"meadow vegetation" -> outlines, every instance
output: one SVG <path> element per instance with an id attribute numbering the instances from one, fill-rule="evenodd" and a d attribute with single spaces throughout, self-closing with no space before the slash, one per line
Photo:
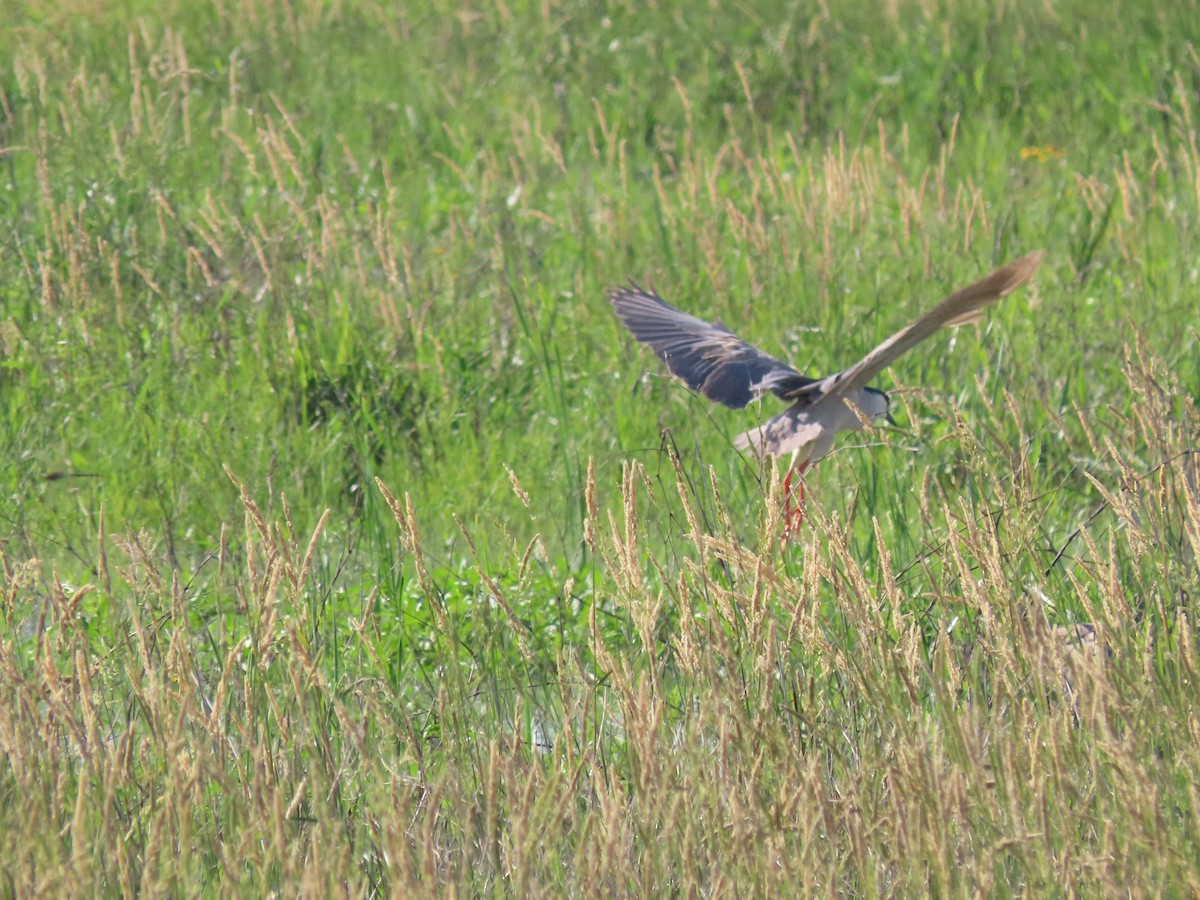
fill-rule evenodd
<path id="1" fill-rule="evenodd" d="M 4 894 L 660 896 L 1122 893 L 1184 895 L 1200 892 L 1200 662 L 1197 658 L 1200 394 L 1200 11 L 1194 1 L 664 3 L 234 0 L 206 5 L 27 0 L 0 28 L 0 883 Z M 615 322 L 603 289 L 631 276 L 813 373 L 840 369 L 951 290 L 1035 248 L 1047 253 L 1034 283 L 996 307 L 982 325 L 944 332 L 885 376 L 902 429 L 865 431 L 814 469 L 804 533 L 781 548 L 779 471 L 734 453 L 731 438 L 777 407 L 722 411 L 686 391 Z"/>

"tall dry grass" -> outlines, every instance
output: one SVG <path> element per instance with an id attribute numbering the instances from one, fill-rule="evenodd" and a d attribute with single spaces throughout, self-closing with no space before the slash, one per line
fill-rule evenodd
<path id="1" fill-rule="evenodd" d="M 881 537 L 870 564 L 852 552 L 845 523 L 813 506 L 809 530 L 785 562 L 777 550 L 778 478 L 757 541 L 740 537 L 714 483 L 701 489 L 720 512 L 713 526 L 702 524 L 681 468 L 676 486 L 686 523 L 674 557 L 650 551 L 646 537 L 664 503 L 641 464 L 628 463 L 620 486 L 606 492 L 588 475 L 587 539 L 598 560 L 587 588 L 592 640 L 544 659 L 531 656 L 524 624 L 482 567 L 491 612 L 447 607 L 422 546 L 418 513 L 380 484 L 424 598 L 438 667 L 420 687 L 391 681 L 380 610 L 367 605 L 341 625 L 342 652 L 355 654 L 336 680 L 312 655 L 328 638 L 320 570 L 325 519 L 310 536 L 268 520 L 243 486 L 244 527 L 226 532 L 206 583 L 221 614 L 198 620 L 194 597 L 147 534 L 105 539 L 97 583 L 73 587 L 58 582 L 31 607 L 37 567 L 4 558 L 4 717 L 0 721 L 10 807 L 26 824 L 1 838 L 9 886 L 16 894 L 86 892 L 100 884 L 129 893 L 189 893 L 200 883 L 292 893 L 658 894 L 992 892 L 1020 885 L 1029 891 L 1116 892 L 1130 886 L 1163 893 L 1197 888 L 1197 733 L 1195 627 L 1190 606 L 1200 534 L 1195 405 L 1177 394 L 1153 357 L 1131 356 L 1126 374 L 1136 395 L 1127 441 L 1078 446 L 1113 469 L 1096 512 L 1053 553 L 1038 540 L 1041 500 L 1012 494 L 1007 472 L 995 473 L 993 508 L 981 513 L 927 482 L 914 488 L 931 518 L 958 524 L 903 571 Z M 481 616 L 510 631 L 522 690 L 491 693 L 486 661 L 455 651 L 464 616 Z M 111 643 L 99 643 L 79 605 L 95 589 L 126 601 L 105 611 L 117 623 Z M 1133 448 L 1157 448 L 1162 462 L 1149 473 Z"/>

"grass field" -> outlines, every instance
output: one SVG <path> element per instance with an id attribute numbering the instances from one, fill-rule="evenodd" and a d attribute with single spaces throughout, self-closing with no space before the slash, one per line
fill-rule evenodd
<path id="1" fill-rule="evenodd" d="M 1200 9 L 1194 1 L 681 3 L 369 2 L 92 3 L 26 0 L 0 27 L 0 891 L 6 895 L 671 896 L 1196 894 L 1200 889 L 1200 459 L 1200 265 Z M 725 411 L 686 391 L 614 319 L 603 290 L 632 276 L 812 373 L 840 369 L 956 287 L 1036 248 L 1047 254 L 1034 283 L 1000 303 L 982 325 L 942 333 L 883 377 L 902 428 L 864 431 L 815 468 L 804 533 L 781 549 L 779 471 L 735 454 L 730 439 L 778 406 Z"/>

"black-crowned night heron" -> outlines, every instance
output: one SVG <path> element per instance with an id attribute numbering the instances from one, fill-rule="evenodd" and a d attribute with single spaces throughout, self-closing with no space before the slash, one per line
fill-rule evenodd
<path id="1" fill-rule="evenodd" d="M 836 432 L 861 430 L 865 421 L 890 420 L 889 399 L 884 392 L 866 385 L 895 359 L 942 328 L 979 320 L 983 309 L 1027 282 L 1040 264 L 1041 252 L 1033 253 L 996 270 L 980 280 L 948 296 L 932 310 L 876 347 L 862 360 L 836 374 L 812 379 L 733 334 L 720 323 L 711 324 L 671 306 L 655 294 L 634 284 L 607 292 L 617 315 L 637 340 L 649 345 L 679 380 L 710 399 L 738 410 L 769 392 L 792 403 L 785 411 L 734 439 L 734 446 L 761 455 L 792 456 L 784 484 L 786 535 L 793 532 L 802 520 L 803 475 L 810 466 L 833 449 Z M 791 507 L 791 481 L 797 477 L 799 493 L 795 507 Z"/>

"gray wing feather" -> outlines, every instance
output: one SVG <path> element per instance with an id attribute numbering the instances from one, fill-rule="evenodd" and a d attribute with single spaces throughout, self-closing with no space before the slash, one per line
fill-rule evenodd
<path id="1" fill-rule="evenodd" d="M 608 296 L 618 317 L 636 339 L 649 345 L 666 364 L 669 370 L 689 387 L 710 399 L 735 409 L 744 407 L 767 392 L 772 392 L 785 399 L 816 381 L 742 340 L 720 324 L 711 324 L 671 306 L 653 293 L 631 283 L 625 287 L 608 290 Z"/>
<path id="2" fill-rule="evenodd" d="M 875 348 L 860 362 L 805 389 L 800 393 L 819 392 L 827 395 L 844 394 L 864 386 L 897 358 L 942 328 L 974 320 L 980 316 L 982 310 L 1018 288 L 1030 279 L 1040 264 L 1042 252 L 1035 252 L 992 272 L 978 281 L 950 295 L 916 322 L 897 333 Z"/>

